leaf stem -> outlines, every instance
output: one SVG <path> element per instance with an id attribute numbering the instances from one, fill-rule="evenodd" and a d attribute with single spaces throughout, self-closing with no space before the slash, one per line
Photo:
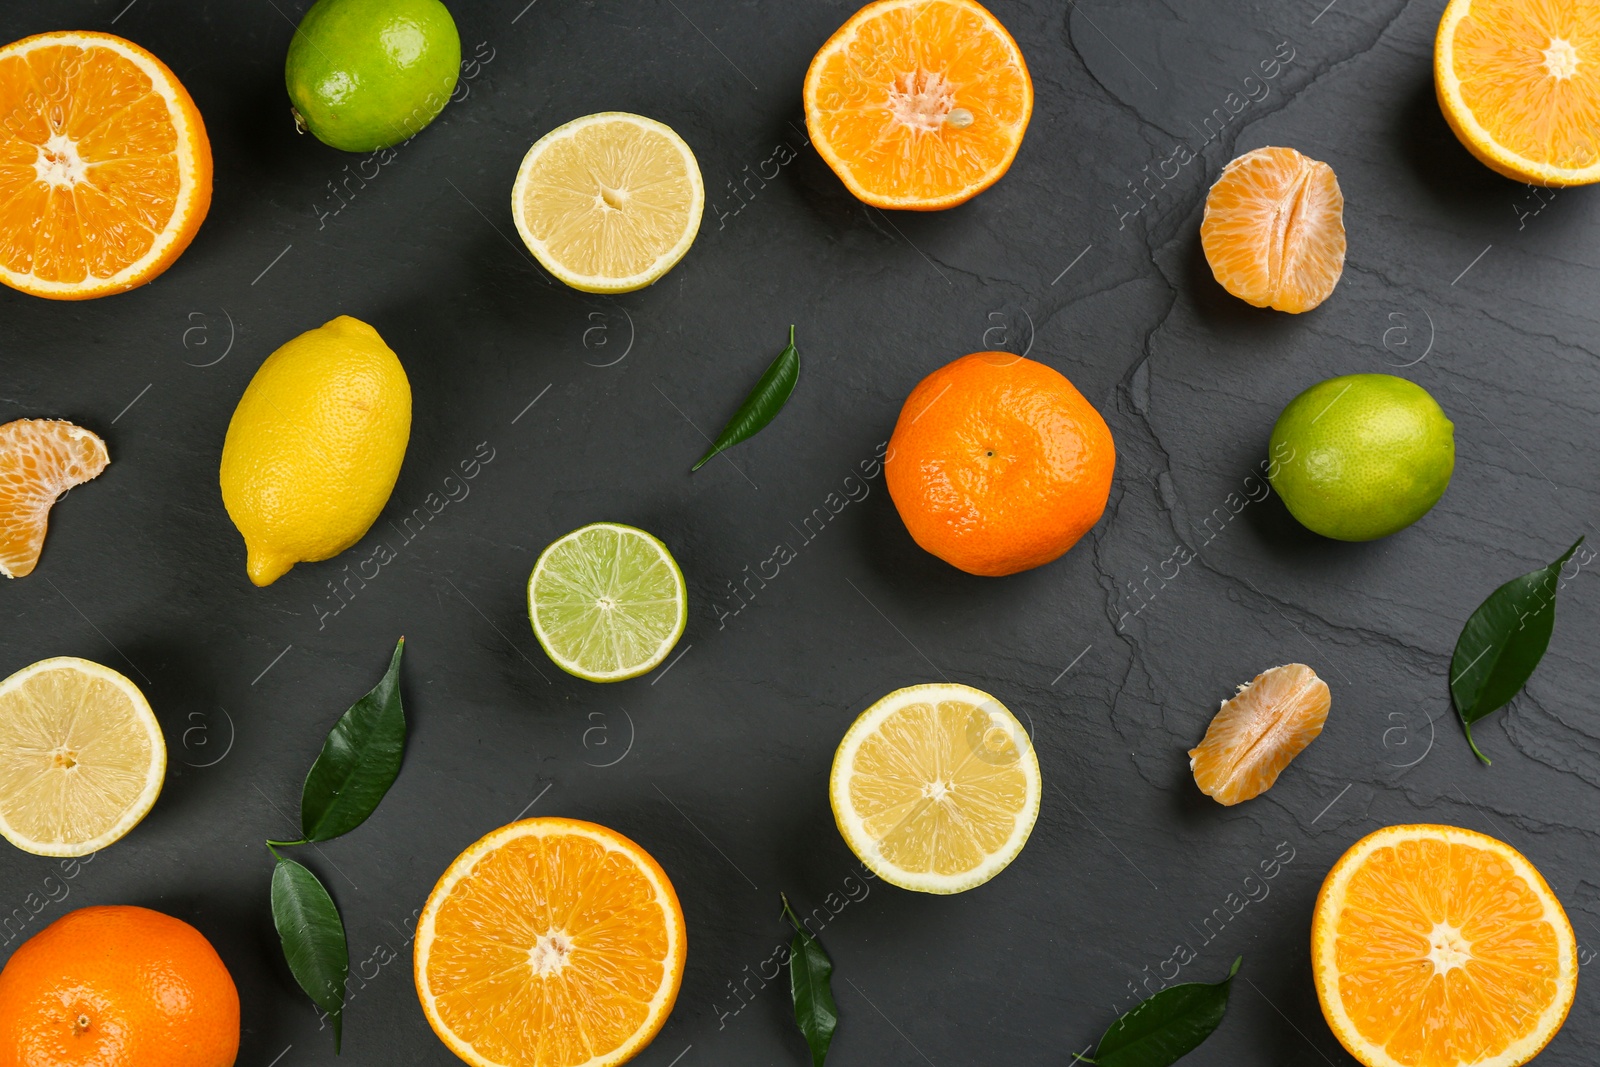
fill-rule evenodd
<path id="1" fill-rule="evenodd" d="M 309 840 L 304 838 L 297 840 L 289 841 L 269 840 L 265 842 L 269 849 L 274 849 L 274 854 L 276 854 L 275 847 L 294 847 L 309 844 Z"/>
<path id="2" fill-rule="evenodd" d="M 1470 723 L 1463 722 L 1463 726 L 1469 745 L 1476 756 L 1485 765 L 1492 765 L 1492 761 L 1481 752 L 1476 745 L 1473 737 Z"/>

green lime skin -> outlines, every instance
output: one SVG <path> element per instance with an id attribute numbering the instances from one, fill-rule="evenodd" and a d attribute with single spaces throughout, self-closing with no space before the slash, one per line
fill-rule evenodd
<path id="1" fill-rule="evenodd" d="M 298 124 L 334 148 L 352 152 L 370 152 L 390 147 L 413 137 L 437 117 L 456 87 L 461 61 L 460 37 L 450 13 L 440 0 L 318 0 L 304 16 L 290 44 L 286 64 L 286 84 Z"/>
<path id="2" fill-rule="evenodd" d="M 1449 485 L 1455 459 L 1454 426 L 1428 391 L 1407 380 L 1386 374 L 1357 374 L 1331 378 L 1307 389 L 1286 406 L 1272 430 L 1267 476 L 1295 519 L 1311 530 L 1326 537 L 1347 541 L 1367 541 L 1391 535 L 1417 521 L 1435 505 Z"/>

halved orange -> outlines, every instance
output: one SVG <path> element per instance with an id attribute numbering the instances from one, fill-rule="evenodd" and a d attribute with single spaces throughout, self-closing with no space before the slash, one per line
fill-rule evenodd
<path id="1" fill-rule="evenodd" d="M 1264 147 L 1242 155 L 1228 163 L 1208 194 L 1201 230 L 1203 251 L 1217 281 L 1231 294 L 1255 306 L 1299 313 L 1314 309 L 1331 294 L 1342 274 L 1347 238 L 1342 219 L 1344 201 L 1335 174 L 1329 166 L 1288 147 Z"/>
<path id="2" fill-rule="evenodd" d="M 120 293 L 153 280 L 173 263 L 194 238 L 209 208 L 212 188 L 212 155 L 199 110 L 173 73 L 150 52 L 117 36 L 96 32 L 57 32 L 28 37 L 0 49 L 0 283 L 31 294 L 68 301 Z"/>
<path id="3" fill-rule="evenodd" d="M 1549 186 L 1583 185 L 1600 181 L 1600 6 L 1593 0 L 1452 0 L 1442 17 L 1435 44 L 1435 89 L 1445 118 L 1465 147 L 1488 167 L 1518 181 Z"/>
<path id="4" fill-rule="evenodd" d="M 1510 845 L 1474 831 L 1439 825 L 1399 825 L 1376 831 L 1354 844 L 1329 872 L 1317 899 L 1311 935 L 1312 965 L 1319 1002 L 1332 1030 L 1352 1056 L 1367 1067 L 1515 1067 L 1535 1057 L 1560 1028 L 1575 997 L 1578 963 L 1574 933 L 1562 906 L 1534 866 Z"/>
<path id="5" fill-rule="evenodd" d="M 42 552 L 51 508 L 69 489 L 97 477 L 110 462 L 104 441 L 92 432 L 62 420 L 18 420 L 0 426 L 0 574 L 12 579 L 32 573 Z"/>
<path id="6" fill-rule="evenodd" d="M 1033 86 L 1019 47 L 998 20 L 975 0 L 879 0 L 864 7 L 826 42 L 810 64 L 803 90 L 807 127 L 817 151 L 857 198 L 880 209 L 937 210 L 957 206 L 992 185 L 1007 171 L 1019 148 L 1033 108 Z"/>
<path id="7" fill-rule="evenodd" d="M 1239 688 L 1238 694 L 1222 704 L 1199 746 L 1189 751 L 1192 772 L 1200 789 L 1221 803 L 1230 806 L 1255 797 L 1272 787 L 1284 767 L 1321 734 L 1331 703 L 1329 688 L 1309 666 L 1290 664 L 1269 669 Z"/>
<path id="8" fill-rule="evenodd" d="M 654 1039 L 673 1007 L 685 966 L 686 932 L 681 907 L 666 873 L 640 846 L 613 830 L 583 821 L 548 816 L 516 822 L 488 834 L 456 858 L 438 882 L 419 917 L 414 955 L 415 981 L 423 1009 L 437 1036 L 462 1060 L 477 1067 L 611 1067 L 632 1058 Z"/>

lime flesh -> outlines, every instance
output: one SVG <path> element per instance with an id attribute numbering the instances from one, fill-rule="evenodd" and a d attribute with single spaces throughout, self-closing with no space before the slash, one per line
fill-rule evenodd
<path id="1" fill-rule="evenodd" d="M 1386 374 L 1356 374 L 1329 379 L 1307 389 L 1286 406 L 1271 433 L 1268 479 L 1296 519 L 1316 533 L 1339 540 L 1364 541 L 1388 536 L 1414 523 L 1433 507 L 1448 487 L 1455 459 L 1453 424 L 1427 390 L 1407 380 Z"/>
<path id="2" fill-rule="evenodd" d="M 538 641 L 553 661 L 570 674 L 595 682 L 619 681 L 645 674 L 661 663 L 681 638 L 687 619 L 687 593 L 682 573 L 665 545 L 647 532 L 621 524 L 595 523 L 556 540 L 541 553 L 529 581 L 529 614 Z"/>
<path id="3" fill-rule="evenodd" d="M 286 65 L 286 83 L 297 121 L 327 145 L 350 152 L 374 152 L 407 140 L 433 121 L 448 101 L 456 86 L 461 60 L 460 38 L 452 17 L 441 0 L 318 0 L 304 16 L 290 43 Z"/>

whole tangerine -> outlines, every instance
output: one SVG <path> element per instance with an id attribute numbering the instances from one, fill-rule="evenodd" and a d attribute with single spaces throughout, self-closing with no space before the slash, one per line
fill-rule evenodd
<path id="1" fill-rule="evenodd" d="M 1004 576 L 1046 564 L 1060 557 L 1097 523 L 1107 504 L 1115 462 L 1115 446 L 1106 421 L 1066 377 L 1046 365 L 1010 353 L 990 351 L 965 355 L 930 374 L 913 389 L 900 413 L 885 461 L 885 480 L 899 514 L 918 545 L 961 570 L 984 576 Z"/>
<path id="2" fill-rule="evenodd" d="M 16 950 L 0 975 L 0 1067 L 233 1067 L 240 1040 L 240 1003 L 232 977 L 208 940 L 190 924 L 159 912 L 135 906 L 94 906 L 73 911 L 50 924 Z"/>

